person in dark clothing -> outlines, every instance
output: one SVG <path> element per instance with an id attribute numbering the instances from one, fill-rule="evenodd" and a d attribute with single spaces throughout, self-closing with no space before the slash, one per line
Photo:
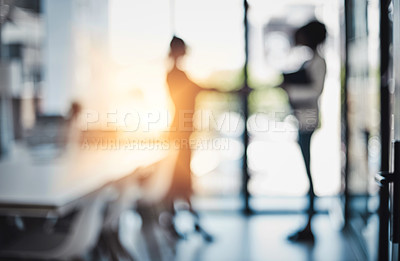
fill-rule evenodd
<path id="1" fill-rule="evenodd" d="M 319 115 L 319 98 L 323 90 L 326 71 L 326 64 L 324 59 L 319 52 L 318 47 L 326 40 L 326 30 L 325 25 L 317 21 L 313 21 L 296 30 L 294 36 L 296 45 L 300 45 L 308 47 L 312 52 L 312 57 L 309 61 L 305 62 L 301 68 L 296 72 L 288 74 L 283 74 L 284 80 L 281 87 L 287 92 L 291 106 L 299 123 L 298 141 L 303 157 L 309 184 L 308 198 L 309 198 L 308 220 L 306 226 L 297 232 L 289 236 L 289 240 L 296 241 L 314 241 L 314 236 L 312 232 L 311 223 L 314 213 L 314 202 L 315 196 L 310 164 L 311 159 L 310 150 L 311 139 L 314 132 L 318 127 L 320 122 Z"/>
<path id="2" fill-rule="evenodd" d="M 186 52 L 186 43 L 180 38 L 174 36 L 170 43 L 170 50 L 169 57 L 172 61 L 173 65 L 167 76 L 167 82 L 171 98 L 175 107 L 175 115 L 169 131 L 169 139 L 173 146 L 177 146 L 179 150 L 175 166 L 172 183 L 166 200 L 166 204 L 170 213 L 175 216 L 174 203 L 175 199 L 183 199 L 188 203 L 189 211 L 195 216 L 195 231 L 200 232 L 207 241 L 212 240 L 212 237 L 202 229 L 199 223 L 199 217 L 196 211 L 193 210 L 190 199 L 193 192 L 192 188 L 191 171 L 190 166 L 191 158 L 190 137 L 193 132 L 193 116 L 195 109 L 195 101 L 196 97 L 202 88 L 192 81 L 180 67 L 180 63 Z M 171 217 L 169 224 L 171 232 L 177 236 L 182 237 L 176 231 Z"/>

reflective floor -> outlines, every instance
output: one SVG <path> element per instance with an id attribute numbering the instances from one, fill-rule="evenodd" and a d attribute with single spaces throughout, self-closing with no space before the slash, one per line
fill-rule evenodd
<path id="1" fill-rule="evenodd" d="M 314 225 L 316 240 L 315 245 L 304 243 L 291 243 L 285 237 L 294 231 L 305 222 L 305 215 L 256 215 L 248 217 L 236 212 L 219 213 L 203 212 L 201 216 L 202 225 L 214 236 L 214 241 L 210 243 L 205 242 L 199 234 L 189 234 L 186 239 L 176 241 L 170 240 L 158 225 L 144 226 L 140 234 L 134 233 L 139 231 L 136 223 L 141 219 L 133 213 L 126 213 L 121 220 L 121 229 L 120 234 L 123 244 L 129 252 L 136 256 L 137 260 L 153 260 L 206 261 L 215 260 L 219 261 L 270 260 L 360 260 L 349 238 L 343 233 L 334 228 L 333 224 L 328 215 L 323 214 L 315 216 Z M 191 218 L 189 214 L 181 213 L 177 219 L 178 229 L 182 232 L 191 231 Z"/>
<path id="2" fill-rule="evenodd" d="M 279 211 L 278 207 L 274 211 L 260 212 L 247 216 L 236 210 L 221 210 L 221 202 L 225 202 L 228 206 L 229 201 L 213 202 L 220 207 L 213 210 L 212 205 L 209 201 L 196 200 L 195 208 L 199 209 L 200 225 L 213 236 L 213 242 L 206 242 L 202 236 L 194 230 L 194 216 L 184 208 L 184 204 L 177 204 L 178 211 L 175 220 L 177 232 L 184 236 L 182 240 L 172 236 L 163 224 L 166 219 L 162 206 L 152 206 L 139 207 L 135 210 L 127 210 L 122 213 L 115 224 L 102 231 L 98 240 L 94 242 L 94 247 L 83 255 L 72 260 L 85 261 L 112 261 L 116 260 L 163 261 L 249 261 L 282 260 L 298 261 L 309 260 L 337 261 L 364 260 L 375 260 L 376 252 L 377 226 L 378 220 L 376 215 L 371 215 L 362 226 L 350 223 L 353 233 L 340 229 L 340 219 L 334 215 L 335 211 L 327 211 L 323 210 L 328 201 L 333 203 L 333 199 L 321 199 L 318 204 L 320 211 L 315 216 L 313 222 L 313 230 L 316 238 L 315 243 L 294 243 L 287 240 L 287 236 L 295 231 L 305 224 L 306 216 L 301 209 L 297 211 Z M 27 241 L 42 245 L 51 244 L 52 240 L 45 242 L 41 240 L 29 240 L 26 236 L 15 242 L 26 245 Z M 362 238 L 371 242 L 366 242 L 367 249 L 363 249 L 359 242 Z M 290 201 L 281 199 L 282 206 L 287 206 Z M 33 230 L 29 235 L 33 236 L 37 235 Z M 358 233 L 354 233 L 354 229 L 358 229 Z M 0 259 L 10 261 L 10 258 Z"/>

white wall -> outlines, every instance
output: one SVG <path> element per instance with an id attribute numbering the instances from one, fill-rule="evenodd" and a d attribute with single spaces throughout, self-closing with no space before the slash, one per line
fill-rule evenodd
<path id="1" fill-rule="evenodd" d="M 44 75 L 43 98 L 42 109 L 45 114 L 63 114 L 68 111 L 71 101 L 84 99 L 87 92 L 86 88 L 96 88 L 90 76 L 90 65 L 87 57 L 92 45 L 107 41 L 108 33 L 108 0 L 43 0 L 43 10 L 45 29 L 44 48 L 43 52 L 44 56 Z M 81 78 L 90 79 L 84 84 L 79 83 Z"/>
<path id="2" fill-rule="evenodd" d="M 69 105 L 73 80 L 73 52 L 72 25 L 71 27 L 73 9 L 72 8 L 73 2 L 69 0 L 43 0 L 43 8 L 45 29 L 44 50 L 44 68 L 43 73 L 44 77 L 43 96 L 43 100 L 42 109 L 45 114 L 56 114 L 63 113 L 68 109 Z"/>

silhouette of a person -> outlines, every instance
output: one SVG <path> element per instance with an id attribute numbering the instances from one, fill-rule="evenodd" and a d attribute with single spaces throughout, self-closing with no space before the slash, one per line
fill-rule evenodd
<path id="1" fill-rule="evenodd" d="M 198 215 L 193 209 L 190 202 L 190 198 L 193 192 L 192 188 L 190 163 L 191 159 L 190 137 L 193 131 L 193 116 L 195 108 L 195 101 L 197 94 L 203 89 L 192 81 L 180 67 L 180 63 L 186 52 L 186 43 L 180 38 L 174 36 L 170 43 L 170 51 L 169 56 L 173 64 L 171 70 L 168 72 L 166 81 L 168 85 L 170 95 L 175 107 L 175 113 L 173 121 L 170 128 L 169 138 L 173 145 L 178 147 L 179 150 L 175 166 L 172 183 L 166 200 L 170 212 L 175 215 L 173 203 L 175 199 L 184 199 L 189 205 L 189 211 L 196 217 L 195 226 L 196 231 L 202 233 L 206 240 L 211 240 L 211 237 L 200 227 Z M 176 231 L 171 221 L 170 223 L 170 229 L 176 236 L 180 236 Z"/>
<path id="2" fill-rule="evenodd" d="M 326 29 L 325 25 L 317 21 L 312 21 L 301 27 L 295 31 L 294 36 L 295 44 L 308 47 L 312 52 L 312 58 L 303 64 L 303 66 L 296 72 L 288 74 L 283 74 L 284 80 L 281 87 L 287 92 L 290 104 L 299 123 L 298 142 L 300 146 L 306 169 L 307 176 L 310 187 L 308 193 L 309 202 L 308 219 L 306 226 L 297 232 L 289 236 L 289 240 L 296 241 L 314 241 L 314 237 L 311 227 L 311 223 L 314 213 L 314 202 L 315 196 L 313 183 L 310 166 L 310 144 L 312 135 L 319 125 L 319 98 L 323 90 L 326 71 L 326 64 L 324 59 L 318 51 L 318 47 L 326 40 Z"/>

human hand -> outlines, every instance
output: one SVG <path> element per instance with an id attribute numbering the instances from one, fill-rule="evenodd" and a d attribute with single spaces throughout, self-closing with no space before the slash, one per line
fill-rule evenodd
<path id="1" fill-rule="evenodd" d="M 236 93 L 242 96 L 246 96 L 254 89 L 249 88 L 251 87 L 245 86 L 240 89 L 236 91 Z"/>

